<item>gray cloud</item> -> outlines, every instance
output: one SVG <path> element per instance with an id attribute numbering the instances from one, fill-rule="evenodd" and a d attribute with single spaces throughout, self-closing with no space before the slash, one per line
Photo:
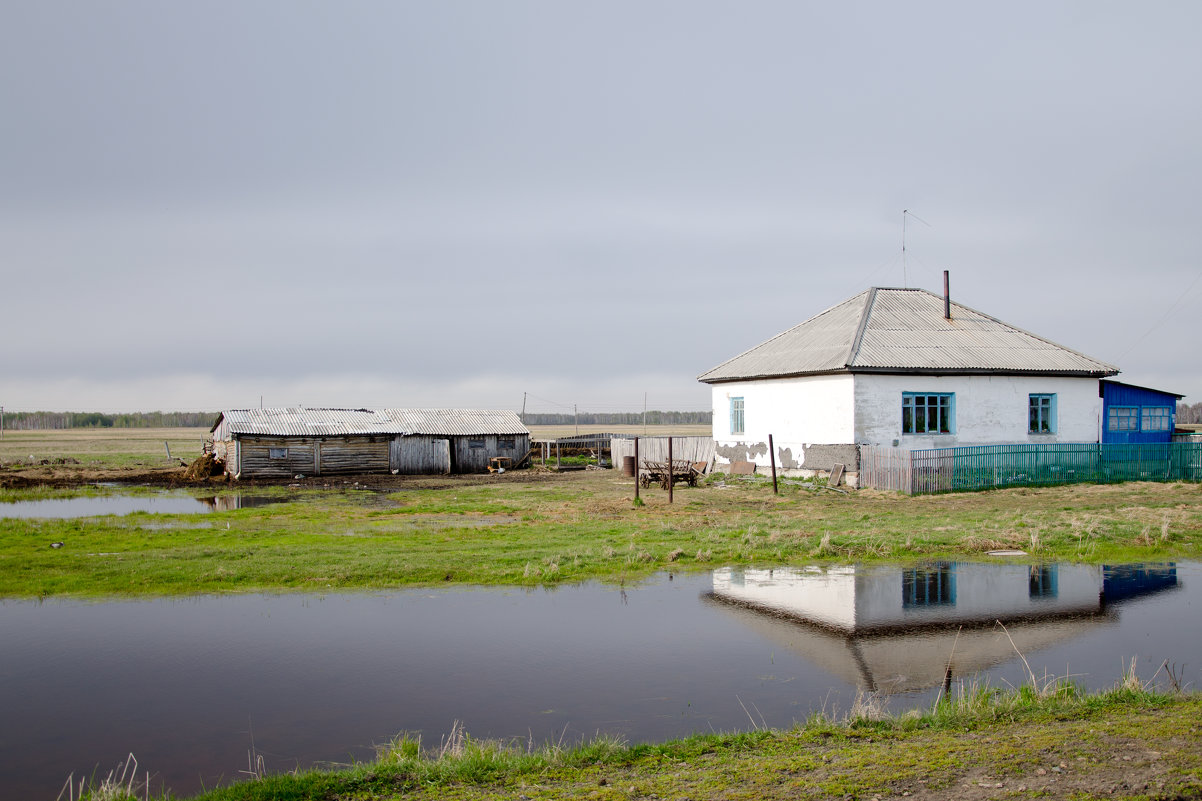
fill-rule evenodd
<path id="1" fill-rule="evenodd" d="M 1195 82 L 1202 60 L 1193 40 L 1202 9 L 1184 1 L 1145 9 L 1091 2 L 982 8 L 960 4 L 612 3 L 588 8 L 548 2 L 403 4 L 227 3 L 181 6 L 133 1 L 79 5 L 17 1 L 0 12 L 0 223 L 6 327 L 19 338 L 0 354 L 0 401 L 15 408 L 155 407 L 238 404 L 222 393 L 252 394 L 255 385 L 322 396 L 330 403 L 393 403 L 513 405 L 517 386 L 558 401 L 626 405 L 653 384 L 666 402 L 705 407 L 695 374 L 871 285 L 939 287 L 946 268 L 957 300 L 1123 368 L 1122 379 L 1202 396 L 1190 310 L 1197 307 L 1202 118 Z M 908 221 L 906 261 L 901 259 L 902 208 L 931 224 Z"/>

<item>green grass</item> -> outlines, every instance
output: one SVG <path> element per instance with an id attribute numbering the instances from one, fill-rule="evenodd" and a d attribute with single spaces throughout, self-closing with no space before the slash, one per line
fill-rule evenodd
<path id="1" fill-rule="evenodd" d="M 435 798 L 689 798 L 693 799 L 923 796 L 959 799 L 965 785 L 1004 791 L 993 797 L 1196 797 L 1202 790 L 1202 695 L 1160 692 L 1128 678 L 1107 693 L 1086 694 L 1063 682 L 1002 692 L 969 687 L 929 711 L 896 716 L 857 712 L 840 719 L 820 715 L 791 729 L 705 734 L 665 743 L 629 745 L 604 737 L 572 745 L 476 740 L 457 726 L 436 745 L 404 734 L 379 748 L 376 760 L 340 770 L 271 774 L 266 760 L 257 762 L 257 778 L 201 794 L 197 801 L 234 801 Z M 93 784 L 90 799 L 146 798 L 145 788 L 127 782 L 124 795 L 113 782 Z"/>
<path id="2" fill-rule="evenodd" d="M 192 594 L 214 592 L 380 588 L 451 583 L 529 585 L 587 580 L 634 581 L 660 570 L 710 569 L 720 565 L 790 565 L 981 558 L 991 549 L 1016 548 L 1029 552 L 1028 561 L 1061 560 L 1124 562 L 1197 558 L 1202 551 L 1202 485 L 1148 483 L 1007 490 L 959 495 L 913 497 L 866 491 L 842 495 L 795 484 L 773 496 L 770 483 L 752 480 L 677 490 L 672 506 L 659 488 L 641 491 L 642 506 L 633 502 L 633 483 L 610 470 L 546 477 L 514 473 L 492 482 L 450 481 L 440 489 L 409 489 L 385 495 L 361 490 L 292 490 L 282 487 L 243 490 L 292 498 L 291 502 L 212 514 L 103 516 L 70 520 L 11 519 L 0 522 L 0 597 Z M 44 497 L 35 491 L 4 491 L 0 501 Z"/>

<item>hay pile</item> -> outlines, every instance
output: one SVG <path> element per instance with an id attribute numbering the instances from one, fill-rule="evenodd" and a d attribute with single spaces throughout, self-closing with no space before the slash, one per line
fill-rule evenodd
<path id="1" fill-rule="evenodd" d="M 191 464 L 184 473 L 184 480 L 204 480 L 210 477 L 220 475 L 224 473 L 225 466 L 224 462 L 218 459 L 212 453 L 205 453 Z"/>

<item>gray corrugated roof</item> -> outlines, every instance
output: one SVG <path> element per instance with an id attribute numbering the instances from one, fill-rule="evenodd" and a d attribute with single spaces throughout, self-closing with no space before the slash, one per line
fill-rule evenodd
<path id="1" fill-rule="evenodd" d="M 921 289 L 872 288 L 831 308 L 698 376 L 703 383 L 838 372 L 909 372 L 1028 373 L 1101 377 L 1116 374 L 1119 369 L 1037 336 L 953 301 L 951 320 L 944 318 L 944 297 Z"/>
<path id="2" fill-rule="evenodd" d="M 528 434 L 517 413 L 507 410 L 443 409 L 343 409 L 288 407 L 223 411 L 214 428 L 224 419 L 229 425 L 230 433 L 238 435 L 288 436 L 393 435 L 416 434 L 440 436 L 478 436 L 504 434 Z"/>

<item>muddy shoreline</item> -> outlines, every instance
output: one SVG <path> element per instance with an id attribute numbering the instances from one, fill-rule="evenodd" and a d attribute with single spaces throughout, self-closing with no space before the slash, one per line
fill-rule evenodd
<path id="1" fill-rule="evenodd" d="M 222 475 L 203 479 L 188 479 L 185 466 L 117 468 L 98 468 L 85 465 L 53 464 L 15 467 L 0 466 L 0 489 L 32 489 L 40 487 L 67 489 L 97 484 L 118 484 L 173 488 L 246 488 L 280 486 L 317 489 L 357 487 L 376 490 L 433 489 L 499 483 L 538 483 L 564 480 L 564 474 L 537 468 L 509 471 L 500 474 L 418 475 L 363 474 L 271 479 L 262 478 L 237 480 Z"/>

